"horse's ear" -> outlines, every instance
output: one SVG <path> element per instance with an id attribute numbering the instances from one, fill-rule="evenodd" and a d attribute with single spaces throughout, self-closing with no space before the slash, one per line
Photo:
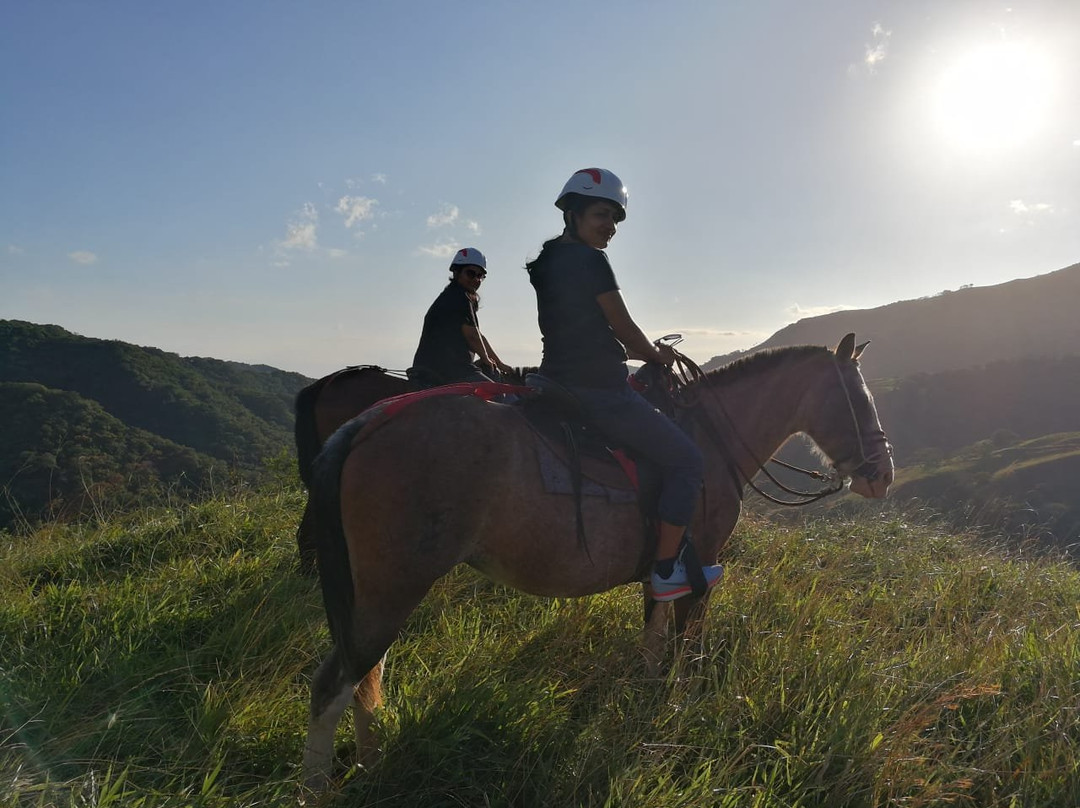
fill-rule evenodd
<path id="1" fill-rule="evenodd" d="M 835 353 L 838 358 L 842 360 L 848 360 L 852 359 L 855 351 L 855 333 L 849 333 L 844 336 L 835 349 Z"/>
<path id="2" fill-rule="evenodd" d="M 860 344 L 855 347 L 852 357 L 853 360 L 858 360 L 866 347 L 870 344 L 871 340 L 868 340 Z"/>

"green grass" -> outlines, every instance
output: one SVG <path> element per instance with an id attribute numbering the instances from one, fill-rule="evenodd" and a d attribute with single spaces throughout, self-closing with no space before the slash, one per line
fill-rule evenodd
<path id="1" fill-rule="evenodd" d="M 1080 575 L 1064 562 L 1013 559 L 970 536 L 957 536 L 890 514 L 814 521 L 799 529 L 746 519 L 728 547 L 726 581 L 711 599 L 701 646 L 675 651 L 667 675 L 650 680 L 637 647 L 641 605 L 635 586 L 582 600 L 543 600 L 505 590 L 463 568 L 441 581 L 413 616 L 389 658 L 386 680 L 388 707 L 378 715 L 384 758 L 371 771 L 349 771 L 351 721 L 338 728 L 342 788 L 327 806 L 757 806 L 1059 806 L 1080 804 Z M 293 533 L 303 498 L 289 487 L 219 496 L 200 504 L 142 510 L 83 527 L 50 524 L 30 534 L 0 534 L 0 806 L 257 806 L 294 804 L 305 727 L 309 677 L 329 645 L 317 585 L 295 572 Z"/>

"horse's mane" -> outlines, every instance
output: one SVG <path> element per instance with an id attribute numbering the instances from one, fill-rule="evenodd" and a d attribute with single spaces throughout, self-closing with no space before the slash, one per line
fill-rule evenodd
<path id="1" fill-rule="evenodd" d="M 799 345 L 764 349 L 710 371 L 705 376 L 706 383 L 710 385 L 723 385 L 733 383 L 750 373 L 763 372 L 788 361 L 813 355 L 832 353 L 825 346 Z"/>

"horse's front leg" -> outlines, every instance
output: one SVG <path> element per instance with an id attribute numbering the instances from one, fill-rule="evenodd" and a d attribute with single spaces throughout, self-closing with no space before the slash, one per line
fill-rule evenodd
<path id="1" fill-rule="evenodd" d="M 700 656 L 708 594 L 699 598 L 691 596 L 668 602 L 658 602 L 652 599 L 651 591 L 646 583 L 644 588 L 645 622 L 642 634 L 641 648 L 646 664 L 647 674 L 651 677 L 659 677 L 667 648 L 670 625 L 674 617 L 675 635 L 680 644 L 679 650 L 689 649 Z"/>
<path id="2" fill-rule="evenodd" d="M 700 652 L 702 643 L 706 612 L 706 605 L 710 593 L 707 592 L 703 597 L 688 596 L 674 602 L 675 633 L 684 648 L 692 648 Z"/>
<path id="3" fill-rule="evenodd" d="M 668 629 L 671 619 L 673 602 L 659 602 L 653 599 L 651 587 L 646 582 L 643 586 L 644 612 L 645 620 L 641 640 L 641 649 L 645 662 L 647 675 L 652 678 L 659 677 L 667 645 Z"/>

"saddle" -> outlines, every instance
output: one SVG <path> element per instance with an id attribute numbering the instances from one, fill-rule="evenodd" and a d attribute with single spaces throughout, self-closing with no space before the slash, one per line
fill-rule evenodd
<path id="1" fill-rule="evenodd" d="M 638 458 L 629 449 L 615 445 L 587 418 L 578 400 L 562 385 L 538 374 L 529 374 L 525 380 L 534 394 L 516 405 L 530 426 L 559 463 L 565 464 L 572 481 L 572 491 L 560 490 L 557 484 L 547 486 L 550 493 L 604 494 L 614 501 L 633 499 L 647 502 L 651 491 L 659 492 L 659 474 L 648 461 Z M 545 484 L 553 475 L 546 475 Z M 541 466 L 546 458 L 541 454 Z"/>
<path id="2" fill-rule="evenodd" d="M 637 500 L 643 523 L 645 546 L 640 572 L 646 572 L 655 553 L 659 519 L 657 508 L 662 486 L 662 478 L 659 468 L 646 458 L 638 456 L 628 448 L 615 445 L 587 418 L 578 400 L 561 384 L 538 374 L 529 374 L 525 381 L 535 394 L 516 405 L 541 441 L 539 459 L 546 490 L 550 493 L 572 494 L 575 502 L 577 536 L 579 543 L 588 553 L 582 511 L 583 496 L 592 495 L 606 496 L 611 503 Z M 676 412 L 672 392 L 662 369 L 646 366 L 628 381 L 655 406 L 670 417 Z M 550 470 L 553 462 L 569 476 L 561 479 Z"/>

